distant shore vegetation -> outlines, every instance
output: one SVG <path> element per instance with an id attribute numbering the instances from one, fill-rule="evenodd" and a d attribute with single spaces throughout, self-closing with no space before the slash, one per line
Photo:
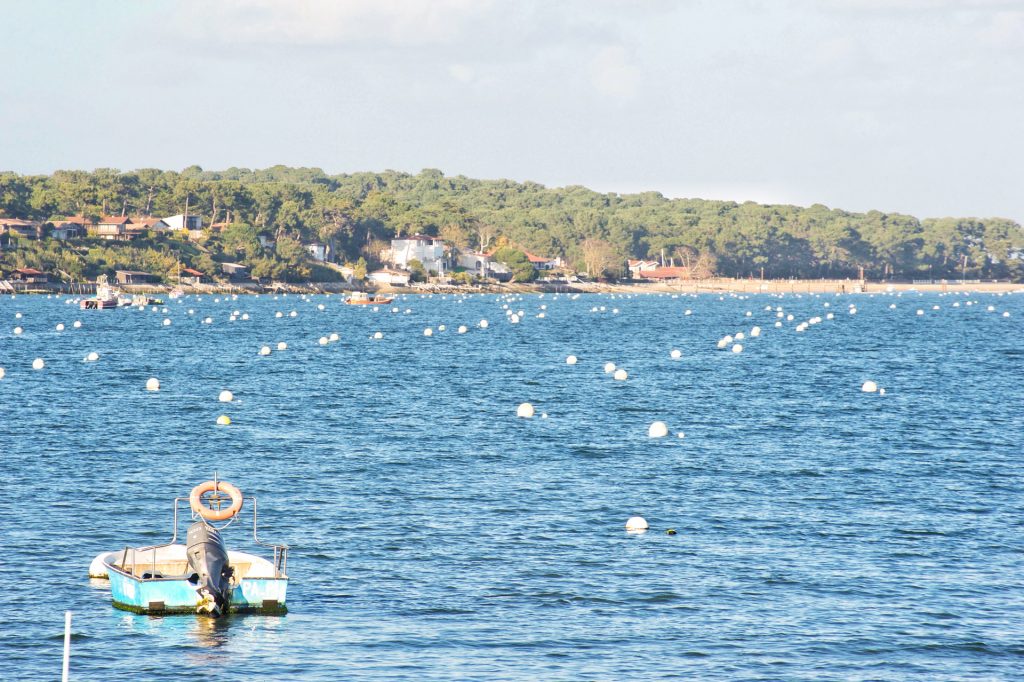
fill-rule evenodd
<path id="1" fill-rule="evenodd" d="M 0 236 L 0 267 L 33 267 L 81 281 L 119 269 L 147 271 L 168 282 L 184 267 L 214 274 L 225 261 L 245 265 L 253 277 L 290 281 L 336 281 L 344 276 L 336 265 L 347 264 L 360 279 L 382 263 L 391 239 L 414 234 L 437 236 L 456 252 L 490 251 L 505 259 L 519 282 L 531 278 L 525 252 L 561 258 L 568 269 L 607 279 L 628 277 L 628 259 L 650 259 L 706 276 L 785 278 L 867 278 L 879 280 L 934 278 L 1024 279 L 1024 231 L 1016 221 L 1003 218 L 927 218 L 875 211 L 854 213 L 817 204 L 807 207 L 695 199 L 669 199 L 656 192 L 633 194 L 600 193 L 578 186 L 551 188 L 535 183 L 448 176 L 432 168 L 413 174 L 392 171 L 329 175 L 319 169 L 283 167 L 207 171 L 195 165 L 180 172 L 153 169 L 61 171 L 48 175 L 0 174 L 0 218 L 32 220 L 40 226 L 36 239 Z M 181 214 L 201 216 L 204 229 L 139 233 L 130 241 L 108 241 L 92 237 L 63 240 L 48 238 L 54 225 L 71 216 L 171 216 Z M 311 257 L 310 244 L 326 245 L 330 263 Z M 470 279 L 455 269 L 456 278 Z"/>

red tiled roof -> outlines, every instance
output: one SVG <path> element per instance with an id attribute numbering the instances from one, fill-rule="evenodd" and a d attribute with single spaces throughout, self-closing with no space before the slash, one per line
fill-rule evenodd
<path id="1" fill-rule="evenodd" d="M 205 274 L 195 269 L 189 268 L 184 268 L 180 271 L 184 274 L 190 275 L 196 277 L 201 277 Z"/>
<path id="2" fill-rule="evenodd" d="M 24 275 L 41 275 L 46 274 L 39 270 L 32 268 L 19 268 L 14 271 Z"/>
<path id="3" fill-rule="evenodd" d="M 512 244 L 509 247 L 522 251 L 527 258 L 532 263 L 546 263 L 554 259 L 535 255 L 528 251 L 516 245 Z M 486 257 L 491 258 L 500 248 L 495 248 L 484 254 Z"/>

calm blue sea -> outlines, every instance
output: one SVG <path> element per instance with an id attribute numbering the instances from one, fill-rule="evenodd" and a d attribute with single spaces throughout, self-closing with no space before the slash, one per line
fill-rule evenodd
<path id="1" fill-rule="evenodd" d="M 72 680 L 258 679 L 517 680 L 1010 680 L 1024 676 L 1024 295 L 679 296 L 406 296 L 378 310 L 342 305 L 338 296 L 188 297 L 159 310 L 80 311 L 61 297 L 0 298 L 0 570 L 0 679 L 53 680 L 60 676 L 64 610 L 74 611 Z M 262 536 L 291 544 L 289 613 L 282 617 L 146 617 L 113 609 L 105 583 L 90 583 L 86 569 L 96 553 L 170 538 L 171 500 L 215 473 L 259 499 Z M 715 348 L 721 336 L 763 328 L 738 354 Z M 251 547 L 245 527 L 232 526 L 224 535 L 231 548 Z M 623 523 L 634 514 L 649 520 L 648 533 L 628 535 Z M 670 437 L 650 440 L 646 429 L 656 419 L 668 423 Z M 628 370 L 626 382 L 603 372 L 606 361 Z M 258 348 L 283 341 L 289 349 L 261 358 Z M 524 400 L 537 408 L 533 420 L 514 416 Z M 818 315 L 823 321 L 797 333 L 795 325 Z M 334 331 L 341 341 L 321 347 L 316 340 Z M 509 323 L 504 306 L 524 314 L 519 324 Z M 235 392 L 234 404 L 216 401 L 223 388 Z M 156 394 L 143 389 L 151 376 L 163 383 Z M 870 378 L 886 395 L 859 390 Z M 234 420 L 228 428 L 214 425 L 220 413 Z"/>

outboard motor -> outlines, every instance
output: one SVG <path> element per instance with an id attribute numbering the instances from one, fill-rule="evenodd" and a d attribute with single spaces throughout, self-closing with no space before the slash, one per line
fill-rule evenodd
<path id="1" fill-rule="evenodd" d="M 196 590 L 200 598 L 197 607 L 197 613 L 206 613 L 215 617 L 226 613 L 230 600 L 232 588 L 231 581 L 233 570 L 229 564 L 228 552 L 218 530 L 204 521 L 200 520 L 192 524 L 187 531 L 186 549 L 189 568 L 192 575 L 192 580 L 197 586 Z"/>

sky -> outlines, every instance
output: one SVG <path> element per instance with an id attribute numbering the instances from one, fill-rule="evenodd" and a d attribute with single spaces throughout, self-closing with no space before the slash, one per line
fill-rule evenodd
<path id="1" fill-rule="evenodd" d="M 536 181 L 551 186 L 579 185 L 621 193 L 654 190 L 670 195 L 910 213 L 919 216 L 1002 216 L 1024 222 L 1024 0 L 96 0 L 0 1 L 6 64 L 0 72 L 0 170 L 46 174 L 56 169 L 228 167 L 315 166 L 330 173 L 437 168 L 449 175 Z"/>

